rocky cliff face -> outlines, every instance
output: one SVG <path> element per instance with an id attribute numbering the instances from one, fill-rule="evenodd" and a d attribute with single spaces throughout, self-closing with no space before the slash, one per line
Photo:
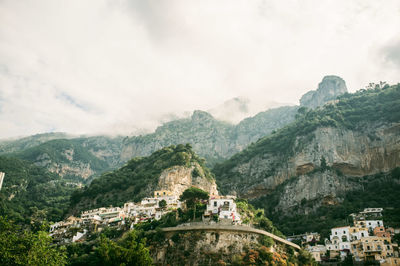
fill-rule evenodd
<path id="1" fill-rule="evenodd" d="M 236 165 L 233 169 L 231 174 L 237 178 L 228 178 L 224 179 L 224 187 L 237 192 L 242 196 L 250 198 L 255 198 L 268 193 L 284 182 L 292 177 L 300 176 L 310 172 L 321 166 L 321 159 L 325 158 L 327 165 L 340 171 L 343 175 L 350 176 L 359 176 L 368 175 L 380 172 L 384 172 L 394 168 L 400 166 L 400 143 L 399 139 L 400 131 L 400 124 L 394 123 L 395 124 L 377 125 L 370 125 L 365 127 L 360 131 L 331 127 L 319 128 L 313 132 L 311 141 L 309 137 L 298 137 L 293 148 L 294 153 L 291 155 L 283 155 L 267 153 L 256 156 L 247 162 Z M 325 190 L 321 187 L 319 187 L 320 192 Z"/>
<path id="2" fill-rule="evenodd" d="M 167 190 L 172 192 L 176 195 L 182 195 L 183 191 L 193 186 L 201 189 L 207 192 L 211 195 L 218 195 L 217 186 L 214 179 L 210 179 L 205 177 L 201 172 L 199 176 L 193 176 L 193 169 L 202 169 L 198 164 L 191 167 L 175 166 L 169 169 L 164 170 L 159 177 L 157 186 L 157 190 Z"/>
<path id="3" fill-rule="evenodd" d="M 321 82 L 318 86 L 318 89 L 314 91 L 310 91 L 303 95 L 300 101 L 300 105 L 306 107 L 313 108 L 324 105 L 324 104 L 337 98 L 338 96 L 347 92 L 347 88 L 344 80 L 337 76 L 325 76 Z"/>
<path id="4" fill-rule="evenodd" d="M 231 261 L 234 254 L 241 254 L 245 250 L 257 248 L 260 245 L 258 240 L 260 236 L 252 234 L 225 232 L 192 232 L 188 232 L 179 234 L 179 238 L 174 241 L 169 238 L 161 243 L 155 243 L 151 247 L 151 254 L 156 265 L 171 265 L 175 264 L 179 261 L 184 265 L 217 265 L 218 260 L 225 261 Z"/>
<path id="5" fill-rule="evenodd" d="M 341 196 L 344 192 L 359 189 L 363 186 L 354 179 L 343 176 L 339 176 L 335 171 L 325 171 L 319 172 L 300 176 L 287 182 L 283 187 L 279 196 L 278 203 L 275 208 L 275 211 L 285 212 L 292 211 L 292 208 L 297 206 L 303 202 L 313 202 L 312 207 L 316 208 L 323 204 L 324 205 L 337 205 L 341 200 Z"/>
<path id="6" fill-rule="evenodd" d="M 133 137 L 126 139 L 123 144 L 120 159 L 121 161 L 125 161 L 133 157 L 140 156 L 147 156 L 157 149 L 174 144 L 185 143 L 190 143 L 195 151 L 201 156 L 207 159 L 207 163 L 212 165 L 216 162 L 227 158 L 242 150 L 249 144 L 270 133 L 274 130 L 281 128 L 294 120 L 298 107 L 294 106 L 287 106 L 269 110 L 261 113 L 253 117 L 247 118 L 242 121 L 236 126 L 216 120 L 208 112 L 199 111 L 195 111 L 190 118 L 173 121 L 160 126 L 154 133 L 143 136 Z"/>

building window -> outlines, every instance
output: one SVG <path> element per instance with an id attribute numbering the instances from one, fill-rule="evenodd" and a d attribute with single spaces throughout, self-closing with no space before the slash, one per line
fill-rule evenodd
<path id="1" fill-rule="evenodd" d="M 218 206 L 217 205 L 217 202 L 215 200 L 214 202 L 214 207 Z"/>
<path id="2" fill-rule="evenodd" d="M 164 195 L 167 193 L 163 192 L 163 196 Z"/>

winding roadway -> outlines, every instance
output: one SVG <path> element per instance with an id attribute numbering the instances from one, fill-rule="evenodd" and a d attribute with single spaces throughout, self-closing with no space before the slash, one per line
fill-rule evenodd
<path id="1" fill-rule="evenodd" d="M 232 225 L 208 224 L 204 224 L 201 223 L 197 224 L 187 224 L 175 227 L 169 227 L 160 229 L 164 232 L 188 231 L 198 230 L 203 231 L 227 231 L 234 232 L 253 233 L 270 237 L 276 241 L 292 247 L 299 251 L 301 247 L 293 243 L 266 231 L 258 229 L 253 228 L 248 226 Z"/>

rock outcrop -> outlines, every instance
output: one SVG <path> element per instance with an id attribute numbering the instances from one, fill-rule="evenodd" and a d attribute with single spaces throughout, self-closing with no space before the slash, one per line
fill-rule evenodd
<path id="1" fill-rule="evenodd" d="M 321 166 L 321 158 L 325 159 L 327 165 L 347 176 L 363 176 L 388 171 L 400 165 L 400 123 L 381 125 L 369 125 L 364 127 L 362 131 L 328 127 L 319 128 L 313 132 L 311 140 L 307 136 L 298 137 L 293 148 L 294 154 L 288 155 L 265 153 L 255 157 L 244 163 L 239 163 L 234 167 L 229 175 L 237 177 L 231 178 L 222 176 L 223 191 L 232 193 L 236 191 L 242 197 L 255 198 L 265 195 L 290 178 L 308 173 Z"/>
<path id="2" fill-rule="evenodd" d="M 359 189 L 363 186 L 355 180 L 344 176 L 340 176 L 334 171 L 324 171 L 322 172 L 318 172 L 307 175 L 302 175 L 285 184 L 280 194 L 278 203 L 275 208 L 276 211 L 284 212 L 291 210 L 290 208 L 297 206 L 303 201 L 313 201 L 313 208 L 322 205 L 320 204 L 330 205 L 339 203 L 344 192 Z"/>
<path id="3" fill-rule="evenodd" d="M 182 194 L 184 190 L 193 186 L 201 189 L 207 192 L 211 195 L 218 195 L 217 186 L 214 179 L 207 178 L 203 175 L 197 176 L 193 176 L 193 171 L 195 168 L 200 169 L 200 165 L 196 165 L 191 167 L 177 166 L 172 167 L 163 171 L 160 176 L 158 180 L 157 190 L 167 190 L 173 192 L 173 194 L 178 196 Z"/>
<path id="4" fill-rule="evenodd" d="M 344 80 L 337 76 L 325 76 L 321 82 L 318 86 L 318 89 L 314 91 L 310 91 L 303 95 L 300 100 L 300 105 L 306 107 L 313 108 L 321 106 L 330 101 L 335 100 L 338 96 L 347 92 L 347 88 Z"/>

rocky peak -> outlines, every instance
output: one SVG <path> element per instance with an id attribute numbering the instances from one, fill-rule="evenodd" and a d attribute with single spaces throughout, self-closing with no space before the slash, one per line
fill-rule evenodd
<path id="1" fill-rule="evenodd" d="M 325 76 L 318 86 L 317 90 L 310 91 L 303 95 L 300 101 L 300 105 L 312 108 L 317 108 L 315 107 L 321 106 L 328 102 L 337 98 L 338 96 L 347 92 L 346 82 L 341 78 L 337 76 L 329 75 L 331 76 Z"/>
<path id="2" fill-rule="evenodd" d="M 214 119 L 212 115 L 204 111 L 199 110 L 195 110 L 191 118 L 193 122 L 205 121 L 210 120 L 214 120 Z"/>

